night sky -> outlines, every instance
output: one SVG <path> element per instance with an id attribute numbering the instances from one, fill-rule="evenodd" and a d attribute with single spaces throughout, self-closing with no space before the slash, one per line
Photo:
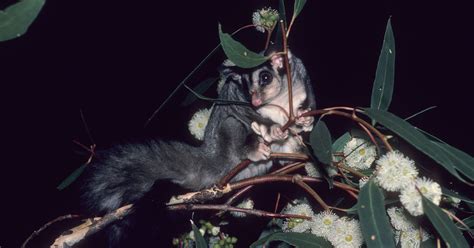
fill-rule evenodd
<path id="1" fill-rule="evenodd" d="M 221 23 L 225 32 L 231 32 L 251 22 L 251 13 L 258 8 L 277 5 L 278 1 L 157 1 L 150 2 L 124 1 L 59 1 L 47 0 L 46 6 L 25 36 L 0 44 L 1 126 L 2 158 L 0 175 L 1 219 L 0 247 L 18 247 L 29 234 L 51 219 L 69 213 L 79 213 L 77 185 L 60 192 L 56 188 L 60 181 L 87 159 L 87 153 L 71 141 L 75 140 L 86 145 L 91 144 L 80 116 L 81 109 L 93 139 L 100 149 L 117 143 L 156 137 L 194 142 L 186 129 L 187 121 L 195 110 L 208 104 L 201 101 L 190 107 L 179 106 L 188 92 L 181 90 L 147 128 L 143 128 L 145 121 L 179 82 L 218 44 L 217 25 Z M 312 79 L 319 108 L 335 106 L 369 106 L 373 79 L 387 19 L 391 14 L 396 43 L 396 76 L 395 90 L 390 111 L 404 118 L 430 106 L 439 107 L 411 120 L 413 124 L 441 138 L 450 144 L 472 154 L 472 68 L 472 13 L 457 0 L 446 5 L 432 1 L 323 1 L 309 0 L 293 28 L 290 39 L 290 50 L 303 60 Z M 194 85 L 207 77 L 216 75 L 216 67 L 225 57 L 220 51 L 192 79 L 189 84 Z M 262 48 L 265 36 L 255 31 L 249 30 L 235 37 L 255 51 Z M 328 123 L 335 136 L 353 125 L 345 119 L 330 118 Z M 37 242 L 50 242 L 56 233 L 46 232 Z M 1 1 L 1 8 L 16 1 Z M 294 1 L 286 1 L 289 14 Z M 211 89 L 208 94 L 213 97 L 215 90 Z"/>

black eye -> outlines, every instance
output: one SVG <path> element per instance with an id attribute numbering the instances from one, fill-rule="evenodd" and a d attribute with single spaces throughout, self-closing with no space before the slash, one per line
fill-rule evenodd
<path id="1" fill-rule="evenodd" d="M 262 87 L 263 86 L 267 85 L 271 83 L 273 79 L 273 75 L 270 72 L 266 71 L 261 71 L 259 75 L 259 83 Z"/>

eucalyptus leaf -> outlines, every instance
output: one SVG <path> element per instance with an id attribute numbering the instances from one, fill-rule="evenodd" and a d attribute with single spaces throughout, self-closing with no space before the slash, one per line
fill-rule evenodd
<path id="1" fill-rule="evenodd" d="M 252 68 L 257 66 L 263 63 L 269 59 L 266 57 L 249 50 L 243 45 L 239 42 L 235 40 L 229 34 L 223 33 L 220 23 L 219 25 L 219 36 L 223 50 L 226 55 L 233 63 L 239 67 L 244 68 Z"/>
<path id="2" fill-rule="evenodd" d="M 358 201 L 358 212 L 362 233 L 365 241 L 368 247 L 396 247 L 394 238 L 388 217 L 385 208 L 384 197 L 381 189 L 376 185 L 372 179 L 361 188 Z"/>
<path id="3" fill-rule="evenodd" d="M 461 195 L 458 193 L 452 191 L 443 187 L 442 186 L 442 191 L 443 195 L 453 197 L 465 202 L 469 203 L 474 204 L 474 200 L 470 199 L 465 196 Z"/>
<path id="4" fill-rule="evenodd" d="M 429 239 L 420 243 L 420 248 L 436 248 L 437 246 L 436 240 L 433 238 L 429 238 Z"/>
<path id="5" fill-rule="evenodd" d="M 191 223 L 195 239 L 196 244 L 196 248 L 208 248 L 208 246 L 204 238 L 199 230 L 193 222 L 191 220 Z"/>
<path id="6" fill-rule="evenodd" d="M 83 164 L 75 170 L 65 179 L 60 183 L 57 187 L 58 190 L 62 190 L 69 186 L 71 184 L 82 174 L 85 169 L 87 165 L 88 164 Z"/>
<path id="7" fill-rule="evenodd" d="M 438 232 L 438 233 L 446 243 L 449 247 L 454 247 L 458 248 L 469 247 L 468 243 L 463 236 L 461 232 L 451 220 L 446 213 L 444 213 L 442 209 L 423 196 L 422 195 L 422 199 L 423 209 L 425 214 Z"/>
<path id="8" fill-rule="evenodd" d="M 295 0 L 294 7 L 293 17 L 291 18 L 295 19 L 301 12 L 303 8 L 306 3 L 306 0 Z"/>
<path id="9" fill-rule="evenodd" d="M 200 83 L 196 86 L 194 87 L 193 91 L 199 94 L 202 94 L 206 92 L 219 78 L 208 78 Z M 192 92 L 190 92 L 186 97 L 184 101 L 183 101 L 181 105 L 184 106 L 188 106 L 197 100 L 197 96 Z"/>
<path id="10" fill-rule="evenodd" d="M 325 164 L 330 165 L 332 161 L 332 139 L 329 130 L 324 122 L 320 119 L 316 124 L 312 131 L 310 135 L 310 140 L 312 149 L 319 161 Z"/>
<path id="11" fill-rule="evenodd" d="M 4 41 L 16 38 L 22 35 L 27 31 L 29 27 L 36 18 L 41 10 L 46 0 L 22 0 L 12 5 L 11 5 L 4 10 L 0 10 L 0 41 Z"/>
<path id="12" fill-rule="evenodd" d="M 462 221 L 465 225 L 471 229 L 473 229 L 474 227 L 474 215 L 473 215 L 471 216 L 470 216 L 462 220 Z M 465 226 L 459 223 L 456 223 L 456 225 L 459 229 L 466 230 Z M 472 230 L 468 230 L 471 231 L 472 233 Z"/>
<path id="13" fill-rule="evenodd" d="M 468 183 L 464 178 L 459 175 L 458 171 L 462 173 L 470 179 L 471 181 L 474 180 L 474 172 L 472 169 L 472 165 L 474 165 L 474 161 L 472 157 L 449 146 L 439 142 L 433 141 L 419 131 L 406 121 L 389 112 L 377 109 L 366 108 L 368 109 L 364 109 L 364 113 L 374 120 L 378 122 L 398 135 L 419 150 L 433 159 L 461 181 Z"/>
<path id="14" fill-rule="evenodd" d="M 395 42 L 391 24 L 390 18 L 387 23 L 384 37 L 384 41 L 382 47 L 379 57 L 375 78 L 373 85 L 371 101 L 371 108 L 376 109 L 387 110 L 391 102 L 392 98 L 394 83 L 395 59 Z"/>
<path id="15" fill-rule="evenodd" d="M 253 248 L 265 245 L 269 242 L 274 241 L 283 241 L 287 243 L 296 247 L 302 247 L 300 248 L 309 247 L 322 247 L 320 248 L 328 247 L 328 248 L 333 246 L 323 238 L 310 233 L 305 233 L 283 232 L 276 232 L 254 242 L 250 247 Z"/>

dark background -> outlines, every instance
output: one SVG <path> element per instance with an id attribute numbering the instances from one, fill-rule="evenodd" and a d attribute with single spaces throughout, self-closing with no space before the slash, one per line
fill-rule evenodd
<path id="1" fill-rule="evenodd" d="M 192 141 L 185 126 L 197 105 L 186 109 L 178 106 L 187 92 L 181 91 L 145 130 L 143 125 L 148 117 L 172 90 L 218 42 L 217 23 L 221 23 L 227 33 L 251 22 L 251 15 L 254 10 L 266 6 L 276 6 L 278 1 L 140 1 L 58 1 L 48 0 L 43 10 L 26 35 L 15 40 L 0 43 L 1 149 L 1 220 L 0 247 L 17 247 L 32 232 L 48 221 L 60 215 L 80 212 L 75 187 L 59 192 L 55 188 L 63 178 L 87 159 L 87 154 L 76 154 L 82 150 L 71 142 L 76 140 L 84 144 L 91 144 L 79 115 L 81 108 L 95 143 L 100 147 L 143 137 L 159 137 Z M 341 106 L 369 106 L 372 85 L 387 18 L 391 15 L 396 41 L 396 80 L 394 97 L 390 110 L 403 118 L 435 104 L 437 108 L 415 118 L 411 122 L 472 155 L 472 64 L 471 12 L 458 1 L 452 1 L 447 5 L 432 1 L 319 1 L 309 0 L 295 25 L 290 38 L 290 49 L 305 62 L 313 82 L 319 107 Z M 264 36 L 254 31 L 247 31 L 235 37 L 256 51 L 264 41 Z M 216 65 L 224 58 L 221 51 L 189 83 L 195 84 L 215 72 Z M 338 119 L 331 123 L 335 133 L 339 133 L 349 125 L 346 120 Z M 1 1 L 1 9 L 16 1 Z M 49 237 L 39 237 L 40 241 L 51 242 L 51 232 Z M 288 1 L 287 8 L 290 12 L 294 1 Z"/>

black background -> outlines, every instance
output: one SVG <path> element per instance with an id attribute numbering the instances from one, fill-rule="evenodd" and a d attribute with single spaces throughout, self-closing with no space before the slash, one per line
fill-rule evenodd
<path id="1" fill-rule="evenodd" d="M 254 10 L 266 6 L 276 6 L 277 1 L 76 1 L 60 1 L 48 0 L 43 10 L 26 35 L 11 41 L 0 43 L 1 159 L 1 221 L 0 247 L 17 247 L 34 230 L 59 215 L 79 212 L 76 192 L 73 188 L 60 192 L 55 189 L 59 182 L 87 158 L 87 154 L 79 155 L 74 152 L 82 150 L 71 143 L 73 139 L 90 145 L 80 117 L 81 108 L 96 144 L 101 147 L 141 137 L 164 137 L 192 142 L 185 125 L 196 107 L 184 108 L 178 106 L 187 92 L 181 91 L 145 130 L 142 124 L 171 91 L 200 61 L 218 43 L 217 24 L 221 23 L 227 33 L 251 22 L 251 15 Z M 391 15 L 396 41 L 396 80 L 394 97 L 390 110 L 404 118 L 434 104 L 437 108 L 415 118 L 411 122 L 472 155 L 472 54 L 472 26 L 467 7 L 454 0 L 447 5 L 433 1 L 309 1 L 295 24 L 290 39 L 290 49 L 305 62 L 313 82 L 319 107 L 342 106 L 369 106 L 371 89 L 387 18 Z M 264 41 L 264 36 L 254 31 L 246 31 L 235 37 L 256 51 Z M 224 57 L 221 52 L 193 78 L 190 84 L 195 84 L 215 71 L 216 66 Z M 345 120 L 336 119 L 333 123 L 336 134 L 349 125 Z M 1 1 L 1 8 L 16 1 Z M 291 9 L 293 1 L 288 1 L 287 8 Z M 39 239 L 50 243 L 47 237 Z"/>

